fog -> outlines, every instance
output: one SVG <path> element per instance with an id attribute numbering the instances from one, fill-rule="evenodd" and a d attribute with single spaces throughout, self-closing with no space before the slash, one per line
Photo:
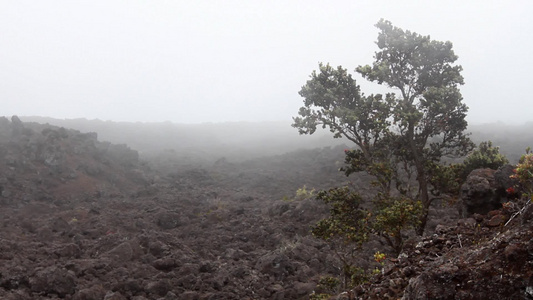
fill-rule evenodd
<path id="1" fill-rule="evenodd" d="M 290 121 L 303 102 L 297 92 L 320 62 L 327 62 L 354 70 L 358 65 L 371 64 L 378 30 L 373 25 L 381 18 L 389 20 L 396 26 L 426 35 L 434 39 L 451 41 L 464 69 L 465 84 L 462 88 L 465 103 L 470 107 L 468 119 L 471 123 L 502 121 L 509 124 L 522 124 L 531 120 L 530 76 L 533 60 L 530 50 L 533 42 L 533 2 L 529 1 L 317 1 L 18 1 L 0 1 L 0 93 L 3 115 L 41 116 L 125 121 L 191 123 L 253 121 Z M 365 94 L 382 90 L 356 76 Z"/>
<path id="2" fill-rule="evenodd" d="M 335 139 L 328 129 L 319 129 L 312 135 L 299 135 L 297 131 L 291 127 L 289 121 L 241 122 L 208 123 L 198 124 L 179 124 L 168 122 L 153 122 L 149 123 L 135 122 L 120 122 L 80 119 L 56 119 L 45 117 L 22 117 L 22 121 L 56 126 L 74 129 L 84 133 L 93 132 L 97 133 L 98 140 L 115 144 L 125 144 L 137 151 L 142 159 L 152 161 L 166 161 L 170 160 L 192 166 L 205 165 L 209 166 L 221 159 L 233 162 L 240 162 L 260 158 L 280 155 L 291 152 L 298 153 L 303 150 L 328 148 L 342 154 L 344 149 L 354 147 L 353 143 L 343 138 Z M 500 148 L 500 152 L 508 158 L 511 163 L 516 163 L 527 147 L 531 147 L 533 139 L 532 122 L 521 125 L 507 125 L 500 122 L 480 125 L 470 125 L 467 131 L 473 141 L 477 144 L 483 141 L 492 141 L 494 145 Z"/>

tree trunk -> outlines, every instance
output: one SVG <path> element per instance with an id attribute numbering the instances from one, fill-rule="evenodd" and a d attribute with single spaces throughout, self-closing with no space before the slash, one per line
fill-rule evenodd
<path id="1" fill-rule="evenodd" d="M 419 236 L 422 236 L 424 233 L 428 218 L 429 212 L 430 201 L 428 191 L 428 185 L 424 172 L 423 173 L 421 177 L 418 181 L 419 181 L 420 192 L 420 196 L 422 204 L 422 214 L 420 218 L 420 223 L 416 231 Z M 420 172 L 419 175 L 420 177 Z"/>
<path id="2" fill-rule="evenodd" d="M 428 188 L 428 182 L 426 176 L 422 154 L 422 151 L 419 151 L 415 142 L 414 125 L 414 121 L 410 121 L 407 136 L 408 140 L 412 153 L 415 167 L 417 171 L 417 179 L 419 186 L 420 195 L 419 196 L 422 203 L 422 214 L 420 217 L 420 222 L 419 227 L 415 230 L 419 236 L 423 235 L 427 222 L 429 211 L 430 202 Z"/>

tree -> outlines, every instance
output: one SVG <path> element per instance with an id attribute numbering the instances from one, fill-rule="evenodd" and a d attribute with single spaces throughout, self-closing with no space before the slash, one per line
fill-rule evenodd
<path id="1" fill-rule="evenodd" d="M 472 149 L 473 144 L 465 133 L 467 123 L 465 119 L 468 108 L 462 101 L 462 97 L 458 87 L 463 84 L 462 67 L 454 64 L 457 58 L 452 48 L 452 43 L 431 40 L 429 36 L 424 36 L 395 27 L 388 21 L 381 20 L 375 25 L 379 30 L 377 45 L 379 49 L 375 54 L 375 62 L 371 65 L 360 66 L 355 69 L 363 78 L 391 88 L 391 93 L 365 96 L 348 71 L 340 66 L 335 69 L 328 65 L 320 64 L 319 71 L 313 71 L 310 78 L 299 93 L 305 100 L 293 125 L 302 134 L 313 134 L 318 126 L 328 127 L 335 137 L 345 137 L 358 147 L 346 153 L 346 165 L 343 169 L 347 175 L 363 170 L 376 177 L 376 185 L 380 190 L 379 196 L 385 199 L 395 199 L 394 194 L 399 193 L 402 197 L 420 201 L 422 206 L 417 231 L 421 236 L 425 228 L 432 198 L 430 194 L 432 172 L 444 157 L 464 156 Z"/>

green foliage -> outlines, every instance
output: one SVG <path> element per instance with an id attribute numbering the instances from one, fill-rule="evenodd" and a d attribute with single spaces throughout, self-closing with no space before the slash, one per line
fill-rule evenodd
<path id="1" fill-rule="evenodd" d="M 313 134 L 319 125 L 323 128 L 329 127 L 337 138 L 343 136 L 359 144 L 370 141 L 367 137 L 380 135 L 387 130 L 390 123 L 389 118 L 393 98 L 388 96 L 384 98 L 380 95 L 362 96 L 359 87 L 348 71 L 340 66 L 335 69 L 328 64 L 319 63 L 319 72 L 313 71 L 310 79 L 298 94 L 305 98 L 304 105 L 299 111 L 300 117 L 295 117 L 293 127 L 297 128 L 301 134 Z M 354 136 L 350 134 L 352 128 L 362 128 L 368 132 L 367 136 Z"/>
<path id="2" fill-rule="evenodd" d="M 308 190 L 306 185 L 304 185 L 304 186 L 296 190 L 295 196 L 296 197 L 292 198 L 286 195 L 282 197 L 282 200 L 287 202 L 291 202 L 295 200 L 300 201 L 305 199 L 309 199 L 314 197 L 315 195 L 315 189 Z"/>
<path id="3" fill-rule="evenodd" d="M 386 259 L 386 254 L 383 253 L 379 251 L 377 251 L 374 255 L 374 260 L 379 263 L 383 264 L 385 259 Z"/>
<path id="4" fill-rule="evenodd" d="M 326 300 L 330 298 L 331 298 L 332 295 L 331 294 L 323 293 L 317 293 L 313 292 L 313 293 L 309 295 L 309 299 L 312 300 Z"/>
<path id="5" fill-rule="evenodd" d="M 333 295 L 335 295 L 339 293 L 341 289 L 352 288 L 356 286 L 364 283 L 368 281 L 373 274 L 365 271 L 364 269 L 350 265 L 343 268 L 343 274 L 348 281 L 343 284 L 338 278 L 330 276 L 325 276 L 321 277 L 318 283 L 315 291 L 310 295 L 310 299 L 314 299 L 318 300 L 323 299 L 329 299 Z"/>
<path id="6" fill-rule="evenodd" d="M 384 237 L 387 242 L 394 250 L 398 254 L 402 251 L 403 243 L 402 232 L 410 228 L 414 228 L 420 223 L 420 216 L 422 209 L 421 201 L 417 201 L 407 198 L 389 198 L 387 199 L 382 199 L 377 208 L 375 219 L 372 226 L 375 232 Z"/>
<path id="7" fill-rule="evenodd" d="M 346 277 L 350 279 L 346 287 L 351 288 L 364 283 L 368 281 L 370 279 L 370 275 L 363 269 L 362 268 L 351 265 L 352 266 L 347 266 L 344 271 Z"/>
<path id="8" fill-rule="evenodd" d="M 528 198 L 529 200 L 533 200 L 533 154 L 530 148 L 526 148 L 526 154 L 522 155 L 514 171 L 514 174 L 510 177 L 518 180 L 523 190 L 525 191 L 524 196 Z"/>
<path id="9" fill-rule="evenodd" d="M 390 197 L 381 193 L 377 195 L 373 212 L 360 208 L 360 203 L 362 199 L 360 195 L 345 187 L 332 189 L 328 191 L 321 191 L 317 194 L 317 198 L 330 206 L 330 216 L 319 221 L 312 229 L 313 236 L 328 241 L 332 239 L 341 240 L 346 244 L 354 244 L 359 250 L 372 233 L 383 237 L 396 254 L 400 253 L 403 246 L 402 232 L 408 229 L 416 227 L 419 223 L 422 206 L 420 201 L 404 197 Z"/>
<path id="10" fill-rule="evenodd" d="M 326 277 L 322 277 L 319 281 L 318 286 L 331 292 L 335 292 L 338 287 L 339 287 L 340 283 L 340 282 L 337 278 L 329 276 L 324 276 Z"/>
<path id="11" fill-rule="evenodd" d="M 334 294 L 338 293 L 339 289 L 341 286 L 341 282 L 338 278 L 330 276 L 324 276 L 320 278 L 316 288 L 316 290 L 319 294 L 316 295 L 328 295 L 328 297 Z M 323 299 L 321 298 L 314 298 L 317 299 Z"/>
<path id="12" fill-rule="evenodd" d="M 441 165 L 442 158 L 465 156 L 474 146 L 465 132 L 467 125 L 465 118 L 468 108 L 463 102 L 459 87 L 463 84 L 462 67 L 454 63 L 457 59 L 450 42 L 432 41 L 429 36 L 424 36 L 392 26 L 388 21 L 380 20 L 376 26 L 379 30 L 377 45 L 379 49 L 372 65 L 359 66 L 356 70 L 363 78 L 389 87 L 392 93 L 364 95 L 347 69 L 320 63 L 318 71 L 314 71 L 299 93 L 305 100 L 292 126 L 298 129 L 300 134 L 313 134 L 319 126 L 330 130 L 336 138 L 343 137 L 354 143 L 355 149 L 345 151 L 345 165 L 341 170 L 348 176 L 356 172 L 366 172 L 374 177 L 374 185 L 379 190 L 371 211 L 360 208 L 361 196 L 345 187 L 318 192 L 317 198 L 330 206 L 330 216 L 318 222 L 312 229 L 312 235 L 330 242 L 339 241 L 354 245 L 356 250 L 361 248 L 371 233 L 382 236 L 397 254 L 403 246 L 402 232 L 415 227 L 420 235 L 424 232 L 432 198 L 430 194 L 458 190 L 457 174 L 462 172 L 464 168 Z M 344 282 L 354 286 L 368 280 L 369 274 L 339 256 L 343 263 Z"/>
<path id="13" fill-rule="evenodd" d="M 499 148 L 493 146 L 491 141 L 486 141 L 480 143 L 478 148 L 471 152 L 465 159 L 463 163 L 447 165 L 438 164 L 430 162 L 428 164 L 428 174 L 430 174 L 430 182 L 432 186 L 432 194 L 436 196 L 445 193 L 454 196 L 459 194 L 461 185 L 463 184 L 467 177 L 474 169 L 485 168 L 497 169 L 509 162 L 506 157 L 499 152 Z"/>
<path id="14" fill-rule="evenodd" d="M 295 200 L 301 200 L 308 199 L 314 197 L 315 191 L 315 189 L 307 190 L 307 188 L 305 184 L 302 188 L 300 188 L 296 191 L 296 195 Z"/>
<path id="15" fill-rule="evenodd" d="M 431 192 L 434 196 L 439 196 L 443 193 L 456 197 L 460 194 L 460 189 L 466 178 L 462 175 L 465 174 L 465 166 L 462 162 L 458 164 L 443 165 L 439 164 L 433 164 L 428 168 L 430 176 L 430 180 L 429 181 L 432 187 Z"/>
<path id="16" fill-rule="evenodd" d="M 381 270 L 378 268 L 376 268 L 371 271 L 371 275 L 375 276 L 381 274 Z"/>
<path id="17" fill-rule="evenodd" d="M 360 195 L 350 190 L 346 187 L 334 188 L 327 191 L 321 191 L 317 193 L 317 198 L 330 206 L 330 216 L 319 221 L 316 225 L 312 227 L 312 234 L 316 237 L 325 240 L 336 239 L 340 239 L 347 243 L 353 243 L 359 248 L 363 243 L 367 241 L 370 233 L 369 223 L 370 213 L 359 207 L 362 199 Z"/>
<path id="18" fill-rule="evenodd" d="M 376 26 L 381 30 L 378 36 L 377 44 L 380 50 L 375 55 L 375 61 L 372 66 L 359 66 L 356 71 L 370 81 L 379 83 L 400 91 L 400 95 L 394 98 L 392 116 L 400 137 L 399 146 L 405 151 L 400 154 L 417 165 L 417 161 L 439 161 L 442 156 L 453 155 L 464 155 L 471 147 L 471 143 L 464 133 L 467 125 L 465 118 L 468 109 L 462 100 L 458 86 L 463 84 L 463 79 L 461 75 L 462 67 L 453 63 L 458 59 L 452 48 L 452 42 L 432 41 L 429 36 L 423 36 L 395 27 L 388 21 L 381 20 Z"/>
<path id="19" fill-rule="evenodd" d="M 329 205 L 330 211 L 330 216 L 319 221 L 312 228 L 312 233 L 314 237 L 322 239 L 328 242 L 342 263 L 342 269 L 343 287 L 347 288 L 359 283 L 367 278 L 363 269 L 355 267 L 353 263 L 353 259 L 356 253 L 368 239 L 371 232 L 370 222 L 371 213 L 359 206 L 362 200 L 361 196 L 357 193 L 352 191 L 347 187 L 342 187 L 338 188 L 333 188 L 327 191 L 321 191 L 317 193 L 317 199 Z"/>
<path id="20" fill-rule="evenodd" d="M 375 179 L 372 184 L 380 189 L 380 191 L 388 193 L 390 191 L 392 182 L 397 176 L 397 172 L 396 163 L 390 155 L 390 152 L 384 140 L 378 144 L 374 144 L 373 147 L 368 149 L 370 154 L 366 156 L 363 151 L 358 149 L 345 151 L 345 165 L 340 170 L 348 176 L 354 173 L 363 171 L 375 177 Z"/>
<path id="21" fill-rule="evenodd" d="M 494 147 L 491 141 L 486 141 L 480 143 L 477 149 L 476 149 L 470 154 L 467 157 L 463 163 L 464 165 L 463 177 L 465 180 L 470 172 L 476 169 L 483 168 L 497 169 L 502 166 L 509 163 L 508 159 L 503 155 L 499 151 L 499 147 Z"/>
<path id="22" fill-rule="evenodd" d="M 435 175 L 431 169 L 440 162 L 443 157 L 463 156 L 474 147 L 464 132 L 467 126 L 466 117 L 467 107 L 463 102 L 458 86 L 463 84 L 462 67 L 454 64 L 457 59 L 450 42 L 432 41 L 429 36 L 423 36 L 395 27 L 388 21 L 380 20 L 376 26 L 380 31 L 377 42 L 378 48 L 373 65 L 360 66 L 355 70 L 365 79 L 385 85 L 398 93 L 378 94 L 365 96 L 348 71 L 340 66 L 336 68 L 319 63 L 319 71 L 313 71 L 310 78 L 299 93 L 304 99 L 304 106 L 300 108 L 298 117 L 294 117 L 294 125 L 301 134 L 313 134 L 319 126 L 328 127 L 335 137 L 344 137 L 355 143 L 357 149 L 346 152 L 346 165 L 342 170 L 347 175 L 356 172 L 364 171 L 376 177 L 375 184 L 388 198 L 396 189 L 403 197 L 421 201 L 422 207 L 418 229 L 419 234 L 423 233 L 429 211 L 431 183 Z M 412 180 L 417 180 L 418 186 L 412 187 Z"/>

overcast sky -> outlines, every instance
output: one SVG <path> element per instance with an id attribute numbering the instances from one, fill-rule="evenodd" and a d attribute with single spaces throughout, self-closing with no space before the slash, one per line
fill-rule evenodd
<path id="1" fill-rule="evenodd" d="M 464 69 L 465 85 L 461 88 L 465 102 L 470 108 L 468 119 L 473 124 L 500 120 L 514 125 L 533 120 L 533 97 L 531 92 L 533 65 L 533 1 L 448 0 L 444 1 L 359 1 L 266 1 L 190 1 L 137 1 L 133 0 L 47 1 L 0 0 L 0 91 L 1 115 L 40 116 L 126 121 L 191 123 L 237 121 L 272 121 L 291 120 L 303 102 L 298 92 L 319 62 L 341 65 L 352 71 L 359 65 L 372 64 L 378 30 L 374 26 L 380 18 L 391 21 L 393 25 L 444 41 L 451 41 Z M 378 91 L 375 86 L 355 76 L 365 93 Z"/>

